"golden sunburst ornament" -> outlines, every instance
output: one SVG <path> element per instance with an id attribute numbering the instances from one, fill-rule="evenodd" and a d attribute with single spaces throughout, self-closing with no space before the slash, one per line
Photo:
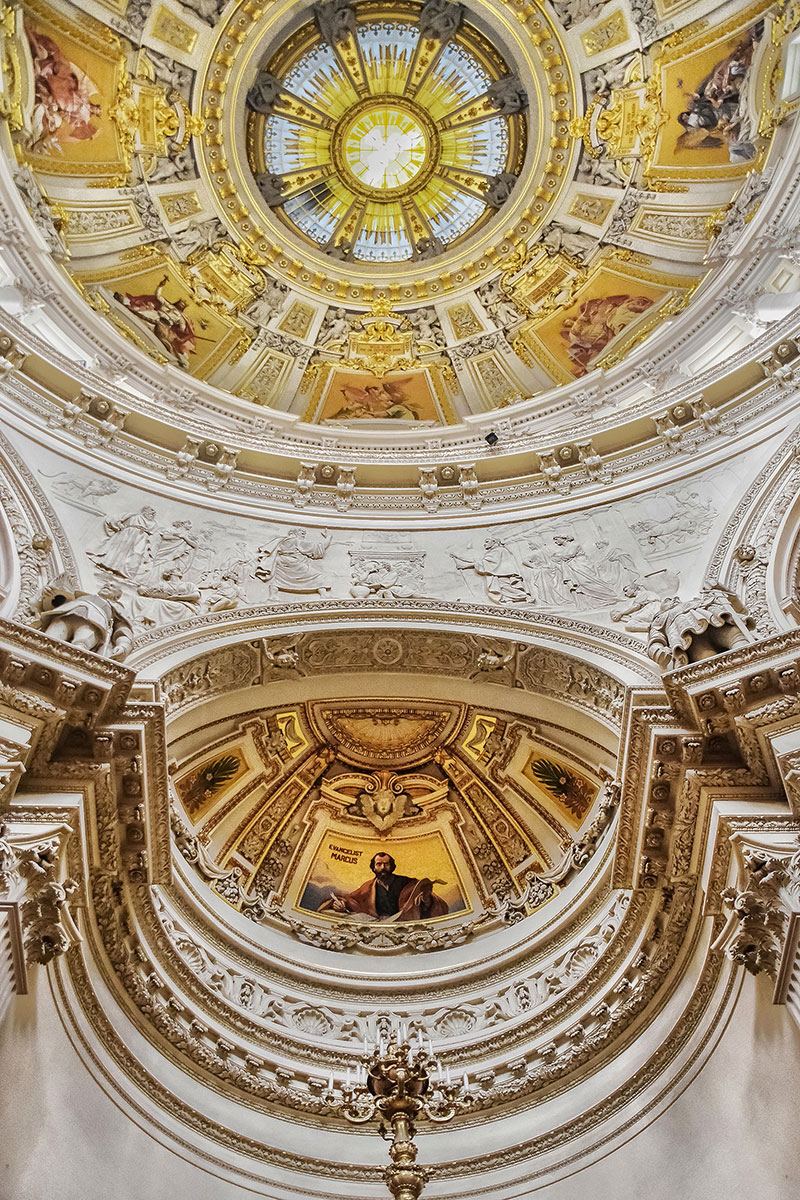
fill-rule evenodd
<path id="1" fill-rule="evenodd" d="M 249 90 L 248 155 L 263 201 L 289 225 L 335 258 L 384 264 L 434 256 L 482 226 L 509 196 L 523 161 L 527 133 L 527 94 L 494 45 L 463 21 L 463 7 L 434 0 L 421 4 L 406 0 L 392 6 L 392 16 L 368 0 L 355 5 L 345 0 L 327 0 L 314 19 L 296 32 L 259 72 Z"/>

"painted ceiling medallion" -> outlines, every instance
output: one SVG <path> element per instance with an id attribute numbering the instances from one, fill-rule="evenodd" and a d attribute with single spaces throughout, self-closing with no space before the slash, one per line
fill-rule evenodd
<path id="1" fill-rule="evenodd" d="M 428 757 L 442 741 L 452 736 L 463 720 L 463 711 L 460 705 L 439 703 L 433 705 L 417 704 L 409 705 L 388 703 L 381 705 L 346 702 L 335 704 L 328 702 L 309 705 L 309 715 L 319 736 L 336 745 L 338 753 L 347 761 L 369 766 L 390 764 L 407 766 Z"/>
<path id="2" fill-rule="evenodd" d="M 402 16 L 383 15 L 372 5 L 338 6 L 343 23 L 334 29 L 321 11 L 273 56 L 247 92 L 249 161 L 263 199 L 289 224 L 338 260 L 384 263 L 431 258 L 483 225 L 510 196 L 523 160 L 527 133 L 527 93 L 517 77 L 477 30 L 463 23 L 463 8 L 446 4 L 442 23 L 442 4 L 407 5 Z"/>

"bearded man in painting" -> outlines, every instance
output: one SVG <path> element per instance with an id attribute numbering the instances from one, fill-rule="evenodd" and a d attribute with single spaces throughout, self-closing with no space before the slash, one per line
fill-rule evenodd
<path id="1" fill-rule="evenodd" d="M 318 912 L 328 910 L 340 914 L 362 914 L 380 920 L 404 921 L 421 920 L 444 916 L 450 911 L 447 902 L 433 892 L 434 883 L 443 884 L 443 880 L 420 879 L 396 874 L 396 862 L 389 853 L 377 852 L 369 863 L 374 876 L 351 893 L 333 895 L 319 905 Z"/>

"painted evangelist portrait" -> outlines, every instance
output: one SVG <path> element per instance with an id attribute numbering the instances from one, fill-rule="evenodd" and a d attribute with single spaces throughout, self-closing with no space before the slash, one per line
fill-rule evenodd
<path id="1" fill-rule="evenodd" d="M 22 145 L 37 170 L 92 175 L 118 174 L 123 165 L 123 153 L 112 109 L 120 83 L 125 74 L 125 63 L 118 40 L 100 34 L 90 17 L 81 17 L 81 28 L 66 32 L 62 14 L 52 24 L 47 17 L 47 8 L 37 8 L 37 16 L 26 15 L 24 24 L 27 79 Z"/>
<path id="2" fill-rule="evenodd" d="M 653 305 L 653 300 L 647 296 L 625 292 L 617 294 L 583 300 L 576 314 L 565 317 L 559 331 L 575 375 L 580 376 L 586 374 L 592 363 L 611 342 L 637 317 Z"/>
<path id="3" fill-rule="evenodd" d="M 190 369 L 190 356 L 197 353 L 198 341 L 202 336 L 200 331 L 208 328 L 207 321 L 198 317 L 191 318 L 188 313 L 188 300 L 181 295 L 169 300 L 167 293 L 170 276 L 164 275 L 159 281 L 152 293 L 117 291 L 113 293 L 114 299 L 148 329 L 167 352 L 185 371 Z"/>
<path id="4" fill-rule="evenodd" d="M 333 371 L 327 391 L 317 419 L 321 421 L 352 421 L 371 420 L 412 422 L 441 420 L 427 375 L 424 371 L 401 375 L 390 375 L 380 378 L 369 374 Z"/>
<path id="5" fill-rule="evenodd" d="M 764 21 L 759 22 L 711 45 L 708 35 L 697 52 L 665 65 L 663 72 L 664 93 L 668 117 L 659 137 L 653 168 L 679 168 L 677 174 L 731 173 L 732 168 L 747 169 L 757 156 L 758 109 L 753 84 L 753 62 L 763 37 Z"/>
<path id="6" fill-rule="evenodd" d="M 126 274 L 124 264 L 98 271 L 76 272 L 76 279 L 89 292 L 98 293 L 107 304 L 109 318 L 135 342 L 149 351 L 161 352 L 171 361 L 200 378 L 206 377 L 231 352 L 241 336 L 241 332 L 232 319 L 210 307 L 199 303 L 171 264 L 160 254 L 150 255 L 150 265 Z"/>
<path id="7" fill-rule="evenodd" d="M 601 356 L 624 331 L 637 322 L 669 293 L 670 289 L 659 282 L 639 278 L 604 267 L 597 271 L 577 295 L 572 305 L 564 312 L 553 313 L 527 335 L 538 340 L 555 365 L 563 371 L 565 377 L 581 377 L 591 370 Z M 693 281 L 686 279 L 687 286 Z"/>
<path id="8" fill-rule="evenodd" d="M 363 922 L 384 921 L 393 923 L 440 919 L 468 909 L 455 865 L 439 833 L 403 839 L 392 838 L 390 842 L 338 833 L 326 833 L 319 845 L 297 904 L 298 909 L 334 919 L 345 919 Z"/>
<path id="9" fill-rule="evenodd" d="M 25 30 L 32 57 L 34 86 L 34 101 L 28 137 L 28 148 L 34 152 L 61 152 L 64 143 L 86 141 L 98 135 L 101 110 L 99 89 L 87 72 L 65 55 L 60 45 L 51 37 L 26 23 Z"/>

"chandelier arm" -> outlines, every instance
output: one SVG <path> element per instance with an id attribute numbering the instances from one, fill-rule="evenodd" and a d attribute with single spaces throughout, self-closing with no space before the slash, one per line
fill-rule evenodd
<path id="1" fill-rule="evenodd" d="M 340 1106 L 342 1113 L 349 1122 L 355 1124 L 362 1124 L 373 1120 L 378 1110 L 378 1106 L 374 1097 L 370 1096 L 365 1091 L 348 1096 L 344 1096 Z"/>
<path id="2" fill-rule="evenodd" d="M 450 1106 L 444 1113 L 437 1113 L 426 1106 L 423 1109 L 425 1115 L 432 1123 L 447 1123 L 452 1120 L 458 1111 L 455 1105 Z"/>

